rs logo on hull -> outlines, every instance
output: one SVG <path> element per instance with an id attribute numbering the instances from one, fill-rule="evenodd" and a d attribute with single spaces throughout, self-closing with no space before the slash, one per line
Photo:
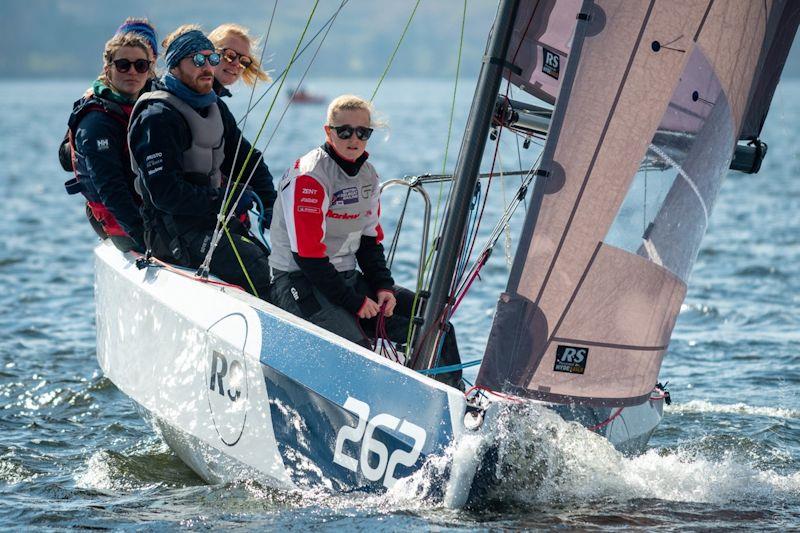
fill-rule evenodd
<path id="1" fill-rule="evenodd" d="M 226 357 L 217 351 L 213 351 L 212 357 L 210 387 L 211 392 L 216 390 L 221 396 L 227 396 L 230 401 L 237 401 L 241 395 L 240 387 L 244 372 L 242 365 L 238 360 L 234 360 L 229 364 Z M 226 377 L 228 378 L 226 386 Z"/>

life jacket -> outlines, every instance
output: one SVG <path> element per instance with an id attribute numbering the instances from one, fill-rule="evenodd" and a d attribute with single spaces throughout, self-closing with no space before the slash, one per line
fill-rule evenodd
<path id="1" fill-rule="evenodd" d="M 94 218 L 101 223 L 107 234 L 113 236 L 126 236 L 127 234 L 119 224 L 114 216 L 86 184 L 89 179 L 87 167 L 84 161 L 84 157 L 76 150 L 75 137 L 78 126 L 84 117 L 91 112 L 102 112 L 117 121 L 122 129 L 127 131 L 128 121 L 133 105 L 123 105 L 92 95 L 88 95 L 75 102 L 73 106 L 73 111 L 69 118 L 67 136 L 74 177 L 66 181 L 64 185 L 68 194 L 72 195 L 80 193 L 86 198 L 88 206 Z M 128 156 L 127 142 L 124 146 L 125 155 Z"/>
<path id="2" fill-rule="evenodd" d="M 184 180 L 200 187 L 219 188 L 224 180 L 220 168 L 224 158 L 225 137 L 223 118 L 218 104 L 209 105 L 207 117 L 204 117 L 180 98 L 165 90 L 156 90 L 142 95 L 135 105 L 129 121 L 134 125 L 140 113 L 153 102 L 163 102 L 182 117 L 190 133 L 191 145 L 181 153 L 181 160 Z M 215 220 L 172 214 L 155 208 L 142 177 L 145 171 L 141 169 L 135 157 L 131 157 L 131 168 L 136 173 L 135 184 L 136 190 L 144 200 L 143 216 L 144 220 L 146 244 L 158 255 L 168 253 L 174 261 L 180 264 L 187 264 L 189 256 L 182 238 L 187 232 L 195 230 L 207 230 L 214 227 Z M 135 128 L 128 130 L 128 145 L 131 146 L 131 136 Z M 163 241 L 160 246 L 158 240 Z"/>
<path id="3" fill-rule="evenodd" d="M 183 169 L 188 180 L 191 175 L 191 183 L 218 188 L 222 183 L 222 175 L 220 168 L 224 158 L 224 125 L 218 104 L 209 106 L 208 116 L 204 117 L 188 104 L 178 97 L 167 91 L 157 90 L 142 95 L 136 103 L 131 114 L 132 122 L 147 104 L 154 101 L 162 101 L 167 103 L 179 113 L 185 120 L 190 130 L 192 143 L 182 154 Z M 136 174 L 136 190 L 142 195 L 141 172 L 135 158 L 131 158 L 131 168 Z M 130 145 L 130 130 L 127 137 Z"/>

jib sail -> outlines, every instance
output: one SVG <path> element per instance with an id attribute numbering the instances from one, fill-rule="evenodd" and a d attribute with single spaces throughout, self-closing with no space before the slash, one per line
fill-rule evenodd
<path id="1" fill-rule="evenodd" d="M 506 292 L 501 295 L 477 384 L 549 401 L 590 403 L 596 405 L 629 405 L 645 401 L 654 386 L 686 289 L 686 282 L 746 114 L 750 97 L 763 69 L 763 56 L 773 43 L 787 4 L 781 1 L 745 2 L 655 0 L 638 2 L 608 0 L 582 3 L 540 170 Z"/>

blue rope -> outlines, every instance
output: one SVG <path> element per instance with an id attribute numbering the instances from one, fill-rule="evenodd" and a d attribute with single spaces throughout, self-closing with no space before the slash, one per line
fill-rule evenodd
<path id="1" fill-rule="evenodd" d="M 255 202 L 257 205 L 257 210 L 249 211 L 257 216 L 257 229 L 262 241 L 271 253 L 271 248 L 268 242 L 264 233 L 262 224 L 264 208 L 263 203 L 259 197 L 254 194 Z"/>
<path id="2" fill-rule="evenodd" d="M 418 372 L 424 375 L 435 375 L 459 370 L 470 367 L 475 366 L 481 363 L 481 359 L 459 364 L 450 365 L 442 367 L 420 370 Z"/>

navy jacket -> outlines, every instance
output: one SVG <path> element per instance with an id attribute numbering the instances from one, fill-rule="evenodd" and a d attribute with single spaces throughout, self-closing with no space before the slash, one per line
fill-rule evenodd
<path id="1" fill-rule="evenodd" d="M 147 227 L 152 227 L 153 220 L 168 215 L 174 225 L 173 229 L 180 233 L 192 230 L 213 230 L 223 199 L 224 188 L 213 188 L 204 180 L 183 171 L 181 159 L 183 153 L 191 144 L 191 132 L 188 125 L 180 113 L 166 102 L 153 101 L 147 104 L 133 119 L 130 126 L 130 151 L 141 169 L 146 169 L 145 162 L 150 155 L 161 160 L 156 171 L 142 172 L 146 187 L 144 215 Z M 222 174 L 233 179 L 237 176 L 251 147 L 248 141 L 242 137 L 235 168 L 231 168 L 241 135 L 235 119 L 225 103 L 218 99 L 216 104 L 220 109 L 224 127 L 224 159 L 221 165 Z M 273 179 L 258 150 L 254 150 L 242 175 L 242 184 L 256 167 L 249 184 L 267 209 L 272 209 L 276 196 Z M 162 84 L 153 88 L 166 90 Z"/>
<path id="2" fill-rule="evenodd" d="M 89 201 L 103 204 L 111 213 L 126 233 L 139 243 L 143 243 L 143 224 L 139 209 L 139 199 L 133 185 L 135 175 L 131 169 L 127 145 L 127 132 L 126 128 L 127 114 L 120 115 L 119 111 L 123 111 L 118 104 L 103 101 L 97 96 L 77 101 L 70 119 L 70 127 L 74 133 L 76 156 L 76 171 L 79 177 L 83 194 Z M 116 112 L 105 112 L 94 110 L 86 112 L 86 106 L 105 105 Z"/>

